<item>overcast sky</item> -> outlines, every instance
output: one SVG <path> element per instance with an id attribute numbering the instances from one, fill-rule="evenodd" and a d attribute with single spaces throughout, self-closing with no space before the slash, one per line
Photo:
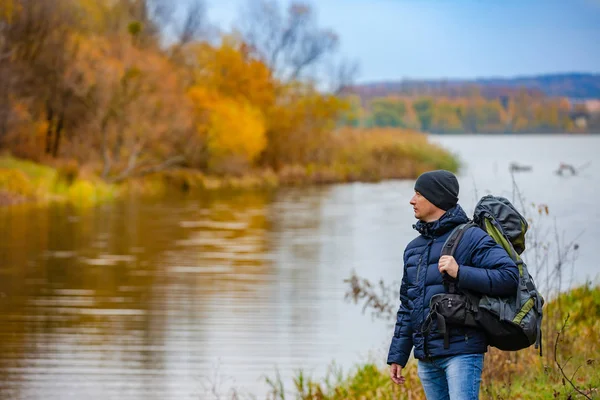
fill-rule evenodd
<path id="1" fill-rule="evenodd" d="M 341 38 L 341 55 L 358 60 L 360 67 L 358 81 L 363 82 L 412 78 L 464 78 L 510 76 L 563 72 L 589 72 L 600 73 L 600 0 L 311 0 L 310 4 L 317 10 L 320 25 L 334 30 Z M 240 18 L 240 7 L 249 0 L 207 0 L 210 20 L 225 30 L 230 29 L 233 23 Z"/>

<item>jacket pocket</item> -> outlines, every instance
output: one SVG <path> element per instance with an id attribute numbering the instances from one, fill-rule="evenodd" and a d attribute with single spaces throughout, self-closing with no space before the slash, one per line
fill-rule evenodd
<path id="1" fill-rule="evenodd" d="M 473 306 L 469 297 L 461 294 L 452 294 L 443 293 L 432 296 L 430 303 L 430 312 L 427 318 L 430 324 L 435 321 L 439 330 L 446 333 L 446 325 L 450 326 L 469 327 L 474 328 L 478 327 L 473 310 Z"/>

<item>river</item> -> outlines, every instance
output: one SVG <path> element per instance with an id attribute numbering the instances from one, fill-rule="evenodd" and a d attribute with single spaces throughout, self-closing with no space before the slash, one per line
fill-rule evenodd
<path id="1" fill-rule="evenodd" d="M 349 286 L 344 281 L 354 271 L 360 276 L 393 284 L 401 279 L 403 248 L 415 235 L 410 204 L 413 181 L 388 181 L 374 184 L 359 183 L 305 188 L 287 188 L 272 192 L 215 193 L 202 198 L 175 196 L 158 200 L 128 199 L 91 208 L 56 205 L 43 207 L 22 205 L 0 210 L 0 399 L 199 399 L 226 398 L 235 389 L 241 398 L 263 398 L 268 390 L 265 377 L 275 378 L 278 372 L 287 386 L 297 370 L 321 379 L 333 362 L 344 371 L 363 361 L 384 362 L 391 333 L 389 322 L 378 320 L 343 298 Z M 471 213 L 478 198 L 487 193 L 503 195 L 522 207 L 535 225 L 538 241 L 566 247 L 572 241 L 579 249 L 567 252 L 560 281 L 552 273 L 557 257 L 554 251 L 536 273 L 553 276 L 538 283 L 555 289 L 558 280 L 562 289 L 591 280 L 599 281 L 594 248 L 600 233 L 600 212 L 595 204 L 600 195 L 600 136 L 432 136 L 462 159 L 460 204 Z M 561 162 L 579 168 L 577 175 L 555 174 Z M 508 173 L 511 161 L 530 167 L 530 171 Z M 538 215 L 539 205 L 548 207 L 549 215 Z M 529 252 L 529 260 L 539 259 Z"/>

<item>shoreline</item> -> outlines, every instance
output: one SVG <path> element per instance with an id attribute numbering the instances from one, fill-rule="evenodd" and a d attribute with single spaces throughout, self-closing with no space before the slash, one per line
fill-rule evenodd
<path id="1" fill-rule="evenodd" d="M 268 190 L 286 187 L 301 187 L 358 182 L 369 183 L 400 179 L 416 179 L 421 173 L 435 169 L 446 169 L 456 172 L 461 166 L 458 157 L 439 145 L 428 140 L 427 135 L 416 132 L 399 130 L 375 130 L 348 135 L 326 163 L 286 164 L 276 172 L 270 169 L 250 166 L 245 172 L 234 175 L 217 175 L 190 168 L 173 168 L 138 177 L 133 177 L 121 183 L 107 183 L 98 176 L 99 167 L 89 164 L 79 165 L 75 160 L 61 159 L 50 160 L 48 165 L 14 157 L 9 154 L 0 155 L 0 207 L 26 203 L 44 204 L 56 201 L 87 205 L 92 205 L 111 200 L 127 195 L 163 195 L 174 191 L 186 194 L 220 190 Z"/>
<path id="2" fill-rule="evenodd" d="M 26 204 L 41 205 L 55 202 L 82 203 L 94 205 L 105 201 L 116 200 L 128 195 L 139 196 L 162 196 L 173 190 L 179 194 L 190 195 L 229 190 L 273 190 L 283 188 L 324 186 L 331 185 L 357 183 L 376 183 L 389 180 L 406 180 L 415 179 L 419 174 L 405 173 L 400 173 L 374 177 L 335 176 L 327 171 L 316 170 L 312 175 L 307 174 L 303 176 L 297 173 L 293 177 L 277 175 L 268 172 L 258 173 L 237 177 L 222 177 L 205 175 L 200 172 L 183 169 L 174 169 L 141 178 L 136 178 L 121 184 L 107 184 L 93 180 L 82 179 L 77 181 L 77 187 L 81 190 L 73 190 L 61 195 L 53 195 L 49 193 L 40 193 L 39 187 L 35 190 L 38 194 L 25 194 L 11 191 L 0 188 L 0 208 Z M 104 189 L 99 189 L 97 185 L 102 185 Z M 76 194 L 83 191 L 87 193 Z"/>

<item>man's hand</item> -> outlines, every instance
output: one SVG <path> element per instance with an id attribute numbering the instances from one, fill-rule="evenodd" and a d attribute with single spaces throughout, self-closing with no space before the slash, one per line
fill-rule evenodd
<path id="1" fill-rule="evenodd" d="M 391 364 L 390 369 L 390 376 L 392 381 L 396 384 L 401 385 L 399 384 L 404 384 L 405 380 L 405 377 L 401 375 L 402 370 L 402 366 L 401 366 L 397 364 Z"/>
<path id="2" fill-rule="evenodd" d="M 440 258 L 438 264 L 438 269 L 442 275 L 445 271 L 450 277 L 455 278 L 457 277 L 459 267 L 455 259 L 451 256 L 445 255 Z"/>

